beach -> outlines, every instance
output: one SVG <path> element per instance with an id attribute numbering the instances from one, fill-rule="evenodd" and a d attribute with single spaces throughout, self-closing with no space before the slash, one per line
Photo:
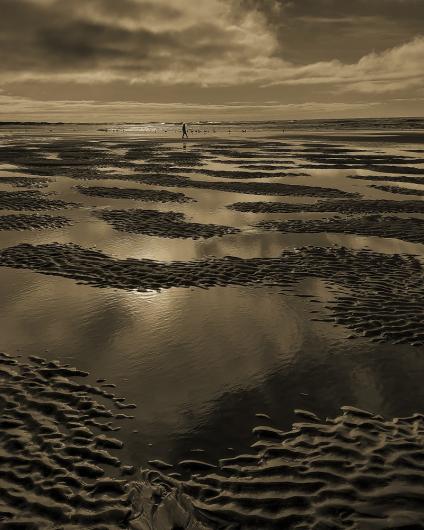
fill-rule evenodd
<path id="1" fill-rule="evenodd" d="M 1 289 L 0 386 L 1 421 L 0 526 L 7 528 L 59 528 L 206 529 L 410 529 L 424 526 L 423 480 L 424 430 L 422 373 L 424 369 L 424 121 L 417 119 L 244 123 L 190 123 L 188 140 L 181 141 L 177 124 L 2 124 L 0 128 L 0 266 Z"/>

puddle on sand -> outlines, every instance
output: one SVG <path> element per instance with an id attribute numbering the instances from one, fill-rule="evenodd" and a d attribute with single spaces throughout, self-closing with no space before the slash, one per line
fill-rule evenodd
<path id="1" fill-rule="evenodd" d="M 77 285 L 74 281 L 4 268 L 2 274 L 0 321 L 2 329 L 1 346 L 3 350 L 25 354 L 37 353 L 49 359 L 60 359 L 89 372 L 92 383 L 99 377 L 116 384 L 121 394 L 139 406 L 130 412 L 136 417 L 124 425 L 120 436 L 126 440 L 123 456 L 134 464 L 144 465 L 150 459 L 157 457 L 173 460 L 190 454 L 192 448 L 205 449 L 204 457 L 212 460 L 228 453 L 227 446 L 241 451 L 250 438 L 249 431 L 258 421 L 254 413 L 265 412 L 279 425 L 289 425 L 293 418 L 291 412 L 294 408 L 312 408 L 323 415 L 335 413 L 344 402 L 391 416 L 399 414 L 407 408 L 416 409 L 424 398 L 424 390 L 421 384 L 424 367 L 424 359 L 413 347 L 378 345 L 361 339 L 351 340 L 347 350 L 345 337 L 350 333 L 326 323 L 311 321 L 309 311 L 318 309 L 323 312 L 322 306 L 274 288 L 252 288 L 172 289 L 159 292 L 135 293 Z M 330 295 L 320 281 L 310 281 L 300 290 L 326 301 Z M 212 435 L 215 428 L 226 433 L 219 440 Z M 238 427 L 227 430 L 228 423 Z M 414 373 L 408 369 L 414 362 Z"/>

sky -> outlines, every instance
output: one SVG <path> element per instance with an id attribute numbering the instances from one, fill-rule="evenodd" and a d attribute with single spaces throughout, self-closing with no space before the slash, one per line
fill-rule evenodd
<path id="1" fill-rule="evenodd" d="M 159 121 L 303 119 L 367 117 L 424 116 L 424 0 L 6 0 L 5 0 L 0 1 L 0 121 L 130 122 Z"/>

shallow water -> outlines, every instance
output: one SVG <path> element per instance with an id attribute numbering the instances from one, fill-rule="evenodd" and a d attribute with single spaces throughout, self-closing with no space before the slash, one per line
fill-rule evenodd
<path id="1" fill-rule="evenodd" d="M 305 316 L 318 305 L 276 289 L 235 288 L 189 289 L 174 288 L 163 292 L 133 293 L 77 285 L 71 280 L 44 276 L 25 271 L 3 269 L 1 319 L 3 331 L 1 342 L 3 349 L 24 354 L 37 353 L 48 358 L 63 360 L 90 372 L 91 382 L 102 377 L 115 384 L 128 401 L 136 403 L 135 420 L 127 423 L 122 435 L 128 440 L 124 450 L 130 462 L 144 465 L 150 459 L 159 457 L 174 461 L 190 454 L 190 449 L 203 448 L 206 458 L 214 460 L 228 453 L 228 446 L 240 451 L 250 438 L 250 428 L 258 423 L 255 413 L 268 413 L 277 425 L 290 425 L 294 408 L 311 408 L 323 416 L 334 414 L 342 404 L 347 403 L 390 416 L 403 415 L 420 407 L 424 394 L 421 382 L 424 369 L 424 356 L 416 347 L 373 344 L 360 338 L 346 342 L 347 331 L 322 322 L 312 322 Z M 310 282 L 300 291 L 325 300 L 329 295 L 321 282 Z M 217 437 L 212 434 L 217 429 L 223 436 Z"/>
<path id="2" fill-rule="evenodd" d="M 143 466 L 152 458 L 174 461 L 192 455 L 191 449 L 204 449 L 203 459 L 212 460 L 246 448 L 251 439 L 249 430 L 260 421 L 254 414 L 267 412 L 278 427 L 291 425 L 293 408 L 311 409 L 323 416 L 336 414 L 340 406 L 349 404 L 389 416 L 406 415 L 422 409 L 424 358 L 422 349 L 406 345 L 377 344 L 360 337 L 348 340 L 348 329 L 310 320 L 313 310 L 322 310 L 322 306 L 295 294 L 309 294 L 324 302 L 332 296 L 323 282 L 308 280 L 289 293 L 277 288 L 254 287 L 174 288 L 165 291 L 141 293 L 79 285 L 73 280 L 1 267 L 0 348 L 5 351 L 63 360 L 89 372 L 92 383 L 100 376 L 117 385 L 121 394 L 138 405 L 133 419 L 122 429 L 127 460 Z M 283 234 L 261 231 L 253 225 L 264 219 L 319 218 L 326 214 L 257 214 L 236 212 L 225 207 L 239 201 L 277 201 L 306 204 L 317 200 L 312 197 L 257 195 L 190 188 L 158 187 L 125 180 L 85 180 L 58 175 L 43 192 L 55 192 L 53 197 L 80 203 L 83 207 L 49 212 L 71 218 L 74 225 L 58 230 L 0 232 L 0 249 L 20 243 L 72 242 L 84 247 L 93 247 L 117 258 L 148 258 L 162 261 L 199 259 L 211 256 L 276 257 L 284 250 L 306 245 L 321 246 L 339 245 L 354 249 L 368 248 L 381 253 L 410 253 L 424 256 L 424 246 L 395 239 L 337 234 Z M 97 208 L 143 208 L 184 213 L 190 221 L 239 227 L 242 232 L 204 240 L 172 239 L 120 232 L 91 214 Z M 259 178 L 242 182 L 280 182 L 333 188 L 358 193 L 368 199 L 403 200 L 407 197 L 370 188 L 371 181 L 348 180 L 349 175 L 374 174 L 367 169 L 298 169 L 310 176 Z M 84 196 L 73 188 L 77 185 L 180 191 L 197 201 L 188 203 L 158 203 Z M 95 145 L 125 159 L 128 150 L 119 144 L 128 141 L 128 136 L 94 137 Z M 231 180 L 202 174 L 202 169 L 235 170 L 238 164 L 222 164 L 214 159 L 187 176 L 194 180 L 232 182 Z M 414 143 L 398 146 L 349 144 L 349 148 L 407 156 Z M 10 135 L 7 142 L 46 144 L 53 139 L 39 131 L 38 136 Z M 195 143 L 182 146 L 164 142 L 163 151 L 180 149 L 183 153 L 199 149 Z M 11 163 L 0 166 L 0 177 L 26 175 L 24 170 L 14 174 Z M 297 152 L 294 168 L 302 162 L 298 149 L 303 142 L 284 138 Z M 58 160 L 59 154 L 42 145 L 43 157 Z M 2 183 L 0 190 L 16 190 L 12 186 Z M 79 131 L 66 131 L 67 138 L 79 135 Z M 129 170 L 116 167 L 116 173 L 131 174 Z M 250 154 L 256 149 L 234 147 Z M 413 188 L 420 185 L 395 184 Z"/>

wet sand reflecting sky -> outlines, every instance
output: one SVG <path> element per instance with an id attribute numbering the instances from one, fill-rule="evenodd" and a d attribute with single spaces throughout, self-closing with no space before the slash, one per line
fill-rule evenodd
<path id="1" fill-rule="evenodd" d="M 255 413 L 266 412 L 278 425 L 290 425 L 293 408 L 311 408 L 323 416 L 334 414 L 341 405 L 350 404 L 389 416 L 406 414 L 420 409 L 424 396 L 422 381 L 424 358 L 419 350 L 406 345 L 374 344 L 363 338 L 347 341 L 348 330 L 309 319 L 317 304 L 278 288 L 216 287 L 207 290 L 174 288 L 159 292 L 139 293 L 89 287 L 71 280 L 1 267 L 0 346 L 4 351 L 38 354 L 68 362 L 90 372 L 92 381 L 101 376 L 116 384 L 129 401 L 137 403 L 135 419 L 122 430 L 127 442 L 124 452 L 133 463 L 142 464 L 155 457 L 174 460 L 189 455 L 191 448 L 205 448 L 205 458 L 222 457 L 229 446 L 242 451 L 250 439 L 249 428 L 256 424 Z M 210 256 L 276 257 L 284 250 L 306 245 L 321 246 L 339 245 L 354 249 L 369 248 L 378 252 L 423 254 L 423 246 L 399 240 L 341 234 L 282 234 L 262 231 L 251 226 L 264 219 L 319 218 L 326 214 L 255 214 L 236 212 L 225 207 L 237 201 L 276 201 L 307 203 L 315 200 L 309 197 L 258 196 L 188 188 L 182 191 L 198 202 L 182 204 L 159 204 L 128 200 L 87 197 L 75 190 L 75 185 L 112 186 L 146 189 L 159 188 L 129 181 L 100 180 L 86 181 L 57 174 L 47 189 L 63 200 L 80 203 L 82 207 L 62 211 L 74 224 L 63 229 L 21 232 L 0 232 L 0 248 L 22 243 L 42 244 L 55 241 L 96 248 L 117 258 L 148 258 L 162 261 L 199 259 Z M 240 227 L 243 232 L 205 240 L 171 239 L 119 232 L 90 214 L 94 208 L 141 208 L 183 212 L 190 221 Z M 264 180 L 335 188 L 362 193 L 367 198 L 386 198 L 389 194 L 369 187 L 370 182 L 348 179 L 351 174 L 373 174 L 367 170 L 307 170 L 310 176 L 269 178 Z M 296 287 L 297 294 L 305 292 L 325 301 L 332 296 L 321 281 L 311 280 Z M 125 157 L 126 150 L 119 147 L 120 137 L 101 144 L 105 150 L 112 144 L 116 155 Z M 0 176 L 25 175 L 25 171 L 14 173 L 13 166 L 2 164 Z M 212 164 L 206 160 L 205 168 L 231 170 L 232 164 Z M 46 159 L 57 159 L 58 154 L 42 148 Z M 1 190 L 14 190 L 11 186 L 0 181 Z M 202 177 L 201 167 L 198 174 L 187 173 L 194 180 Z M 227 180 L 205 176 L 206 181 Z M 218 430 L 226 434 L 218 438 L 213 435 Z M 390 193 L 391 201 L 403 198 Z M 387 146 L 379 144 L 378 149 L 385 152 Z M 181 191 L 167 186 L 168 191 Z"/>

